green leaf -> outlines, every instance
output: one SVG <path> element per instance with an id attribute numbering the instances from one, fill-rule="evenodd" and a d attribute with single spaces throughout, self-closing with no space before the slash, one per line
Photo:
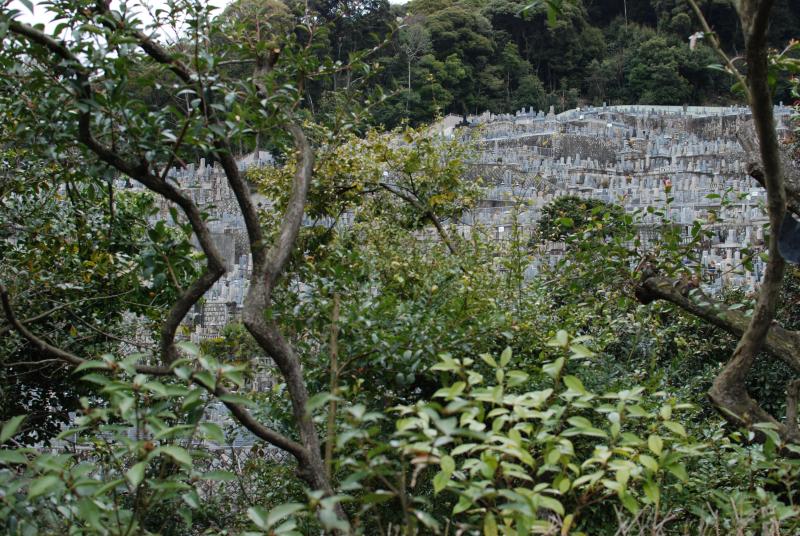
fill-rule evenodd
<path id="1" fill-rule="evenodd" d="M 289 536 L 302 536 L 302 533 L 296 530 L 297 524 L 295 521 L 290 519 L 278 526 L 272 529 L 270 535 L 280 536 L 284 535 Z"/>
<path id="2" fill-rule="evenodd" d="M 137 487 L 143 480 L 145 475 L 145 471 L 148 463 L 143 461 L 135 464 L 126 472 L 126 476 L 128 480 L 133 487 Z"/>
<path id="3" fill-rule="evenodd" d="M 440 471 L 434 476 L 433 480 L 434 492 L 437 494 L 443 490 L 444 490 L 446 486 L 450 479 L 451 474 L 445 471 Z"/>
<path id="4" fill-rule="evenodd" d="M 687 437 L 687 433 L 684 427 L 680 423 L 673 421 L 665 421 L 662 425 L 677 435 L 685 438 Z"/>
<path id="5" fill-rule="evenodd" d="M 9 440 L 12 436 L 16 434 L 20 426 L 27 416 L 24 415 L 19 415 L 11 418 L 3 424 L 2 429 L 0 432 L 0 444 L 2 444 Z"/>
<path id="6" fill-rule="evenodd" d="M 184 465 L 191 466 L 192 464 L 192 460 L 191 456 L 188 451 L 181 447 L 170 445 L 160 447 L 155 451 L 164 453 L 171 457 L 176 461 Z"/>
<path id="7" fill-rule="evenodd" d="M 55 490 L 59 485 L 61 481 L 57 476 L 51 475 L 46 475 L 35 480 L 30 486 L 28 490 L 28 499 L 32 499 Z"/>
<path id="8" fill-rule="evenodd" d="M 457 503 L 454 507 L 452 513 L 457 514 L 467 510 L 471 507 L 473 503 L 469 498 L 464 495 L 460 495 Z"/>
<path id="9" fill-rule="evenodd" d="M 689 479 L 685 468 L 683 464 L 677 463 L 667 465 L 666 469 L 681 481 L 685 482 Z"/>
<path id="10" fill-rule="evenodd" d="M 224 402 L 241 405 L 247 407 L 256 407 L 257 405 L 255 402 L 243 396 L 236 394 L 228 394 L 217 397 L 218 399 Z"/>
<path id="11" fill-rule="evenodd" d="M 225 443 L 225 438 L 224 433 L 221 427 L 215 423 L 211 422 L 205 422 L 200 424 L 199 428 L 206 438 L 212 441 L 219 443 Z"/>
<path id="12" fill-rule="evenodd" d="M 497 368 L 498 366 L 497 362 L 495 360 L 490 354 L 484 353 L 485 354 L 480 354 L 480 358 L 491 367 L 493 368 Z"/>
<path id="13" fill-rule="evenodd" d="M 76 373 L 84 370 L 91 369 L 108 369 L 108 363 L 104 361 L 96 360 L 87 360 L 82 363 L 75 368 L 73 372 Z"/>
<path id="14" fill-rule="evenodd" d="M 662 452 L 663 446 L 663 441 L 661 437 L 655 434 L 651 434 L 648 439 L 648 447 L 656 456 L 660 456 Z"/>
<path id="15" fill-rule="evenodd" d="M 559 330 L 554 337 L 547 341 L 547 346 L 559 347 L 566 348 L 569 343 L 569 337 L 568 333 L 564 330 Z"/>
<path id="16" fill-rule="evenodd" d="M 306 505 L 299 503 L 284 503 L 270 510 L 266 518 L 266 528 L 269 528 L 290 515 L 304 509 Z"/>
<path id="17" fill-rule="evenodd" d="M 20 0 L 20 1 L 28 10 L 31 14 L 34 14 L 34 8 L 33 3 L 29 0 Z"/>
<path id="18" fill-rule="evenodd" d="M 124 483 L 124 479 L 114 479 L 105 483 L 94 491 L 93 495 L 96 497 L 100 497 L 107 493 L 108 491 L 120 486 Z"/>
<path id="19" fill-rule="evenodd" d="M 195 381 L 200 383 L 209 389 L 213 391 L 216 387 L 216 381 L 214 376 L 210 372 L 206 371 L 200 371 L 193 374 L 193 378 Z"/>
<path id="20" fill-rule="evenodd" d="M 229 471 L 218 470 L 214 471 L 209 471 L 201 475 L 201 478 L 205 480 L 222 481 L 231 481 L 237 478 L 235 474 Z"/>
<path id="21" fill-rule="evenodd" d="M 546 364 L 542 366 L 542 371 L 553 379 L 555 380 L 560 374 L 566 361 L 564 357 L 560 357 L 554 361 Z"/>
<path id="22" fill-rule="evenodd" d="M 268 530 L 267 519 L 268 514 L 265 509 L 259 506 L 254 506 L 247 509 L 247 515 L 253 522 L 257 527 L 264 530 Z"/>
<path id="23" fill-rule="evenodd" d="M 581 344 L 571 344 L 569 347 L 572 352 L 572 358 L 577 359 L 590 358 L 595 356 L 595 353 L 585 346 Z"/>
<path id="24" fill-rule="evenodd" d="M 450 474 L 455 470 L 455 462 L 453 458 L 448 455 L 444 455 L 440 461 L 441 470 Z"/>
<path id="25" fill-rule="evenodd" d="M 97 505 L 94 500 L 84 496 L 77 504 L 78 513 L 81 519 L 85 520 L 93 529 L 94 527 L 96 533 L 100 534 L 107 533 L 106 529 L 103 525 L 100 508 Z"/>
<path id="26" fill-rule="evenodd" d="M 178 348 L 193 357 L 198 357 L 201 353 L 200 348 L 196 345 L 190 342 L 185 341 L 179 342 L 176 345 Z"/>
<path id="27" fill-rule="evenodd" d="M 318 518 L 323 527 L 327 530 L 331 532 L 335 530 L 346 534 L 350 534 L 350 527 L 346 520 L 340 519 L 336 513 L 332 504 L 328 506 L 321 508 L 318 514 Z"/>
<path id="28" fill-rule="evenodd" d="M 515 387 L 523 384 L 528 381 L 529 375 L 522 371 L 516 370 L 510 370 L 507 375 L 507 383 L 508 387 Z"/>
<path id="29" fill-rule="evenodd" d="M 418 509 L 414 509 L 414 514 L 417 518 L 421 522 L 435 533 L 439 533 L 440 529 L 440 525 L 433 516 L 426 512 Z"/>
<path id="30" fill-rule="evenodd" d="M 328 392 L 320 392 L 311 397 L 308 401 L 306 405 L 306 413 L 309 415 L 313 413 L 316 410 L 321 408 L 331 401 L 340 399 L 334 395 Z"/>
<path id="31" fill-rule="evenodd" d="M 563 381 L 566 387 L 571 390 L 577 392 L 581 394 L 586 394 L 587 392 L 580 379 L 571 375 L 563 377 Z"/>
<path id="32" fill-rule="evenodd" d="M 648 498 L 654 504 L 658 504 L 660 497 L 660 493 L 658 485 L 654 481 L 648 480 L 644 482 L 643 488 L 645 493 Z"/>
<path id="33" fill-rule="evenodd" d="M 566 421 L 573 426 L 580 428 L 592 428 L 593 424 L 586 418 L 581 416 L 573 416 Z"/>
<path id="34" fill-rule="evenodd" d="M 81 381 L 93 383 L 100 385 L 106 385 L 110 383 L 110 380 L 106 376 L 96 373 L 91 373 L 80 377 Z"/>
<path id="35" fill-rule="evenodd" d="M 506 367 L 510 363 L 512 356 L 512 351 L 511 347 L 506 347 L 503 351 L 500 358 L 500 367 Z"/>
<path id="36" fill-rule="evenodd" d="M 187 505 L 192 509 L 196 509 L 200 508 L 200 499 L 196 491 L 193 489 L 182 495 L 182 498 Z"/>
<path id="37" fill-rule="evenodd" d="M 639 461 L 642 465 L 648 469 L 653 472 L 657 472 L 659 466 L 657 461 L 652 457 L 648 455 L 644 454 L 639 454 Z"/>
<path id="38" fill-rule="evenodd" d="M 630 511 L 634 515 L 638 513 L 640 509 L 639 505 L 633 496 L 629 493 L 623 490 L 620 494 L 620 498 L 623 505 L 626 509 Z"/>
<path id="39" fill-rule="evenodd" d="M 493 513 L 489 512 L 484 519 L 483 532 L 484 536 L 498 536 L 498 529 L 496 520 Z"/>
<path id="40" fill-rule="evenodd" d="M 10 450 L 2 449 L 0 452 L 0 462 L 7 464 L 26 464 L 28 460 L 25 455 L 18 451 L 14 450 Z"/>
<path id="41" fill-rule="evenodd" d="M 560 501 L 553 498 L 542 495 L 538 497 L 540 507 L 553 511 L 557 513 L 561 516 L 563 516 L 565 512 L 564 508 Z"/>

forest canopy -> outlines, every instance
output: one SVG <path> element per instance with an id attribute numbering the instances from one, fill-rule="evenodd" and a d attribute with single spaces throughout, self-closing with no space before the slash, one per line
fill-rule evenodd
<path id="1" fill-rule="evenodd" d="M 331 56 L 343 62 L 349 52 L 377 45 L 399 21 L 400 25 L 376 59 L 383 69 L 376 82 L 393 96 L 376 111 L 376 120 L 391 128 L 404 119 L 416 124 L 427 122 L 439 114 L 513 113 L 522 108 L 563 111 L 581 104 L 725 104 L 742 102 L 742 95 L 731 91 L 731 83 L 724 73 L 706 68 L 719 62 L 709 43 L 700 38 L 695 48 L 689 48 L 689 37 L 698 30 L 691 7 L 686 1 L 589 1 L 564 2 L 556 22 L 549 23 L 548 3 L 520 0 L 474 1 L 415 0 L 399 6 L 377 1 L 359 5 L 359 21 L 370 30 L 359 34 L 358 40 L 337 21 L 330 36 Z M 743 47 L 738 16 L 731 2 L 715 1 L 700 2 L 730 56 L 736 56 Z M 778 49 L 786 46 L 800 23 L 800 8 L 795 1 L 778 0 L 769 29 L 769 44 Z M 791 101 L 788 83 L 783 82 L 777 91 L 777 100 Z"/>

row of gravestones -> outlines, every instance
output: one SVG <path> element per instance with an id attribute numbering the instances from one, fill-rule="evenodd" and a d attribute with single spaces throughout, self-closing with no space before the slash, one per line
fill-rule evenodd
<path id="1" fill-rule="evenodd" d="M 757 188 L 756 184 L 744 175 L 744 154 L 734 138 L 705 139 L 708 128 L 686 133 L 676 130 L 686 119 L 741 122 L 749 114 L 741 108 L 705 108 L 605 107 L 580 110 L 558 115 L 528 112 L 501 116 L 484 115 L 472 121 L 483 124 L 485 140 L 505 133 L 510 139 L 482 144 L 476 162 L 515 166 L 515 171 L 501 174 L 501 182 L 486 189 L 484 206 L 465 215 L 462 225 L 485 224 L 498 228 L 509 225 L 511 197 L 522 196 L 529 206 L 520 216 L 523 227 L 533 229 L 546 204 L 563 195 L 575 195 L 622 203 L 630 210 L 645 210 L 648 206 L 665 207 L 667 195 L 667 178 L 670 182 L 669 195 L 673 198 L 670 219 L 687 227 L 697 219 L 708 219 L 710 211 L 719 211 L 719 201 L 707 197 L 722 194 L 727 187 L 746 192 Z M 200 206 L 211 207 L 211 230 L 229 261 L 229 270 L 206 296 L 209 309 L 220 309 L 216 304 L 234 304 L 239 309 L 246 294 L 251 260 L 246 252 L 244 223 L 236 208 L 235 199 L 220 168 L 201 161 L 197 167 L 192 165 L 169 174 Z M 730 244 L 727 239 L 712 241 L 702 255 L 709 266 L 719 266 L 736 259 L 726 256 L 732 245 L 758 244 L 763 238 L 762 217 L 757 196 L 731 207 L 718 225 L 734 225 L 726 222 L 744 222 L 746 229 Z M 240 160 L 240 169 L 272 164 L 272 159 L 266 152 Z M 539 182 L 547 192 L 531 187 L 536 181 L 521 186 L 514 183 L 520 173 L 545 180 Z M 200 325 L 197 332 L 204 337 L 215 335 L 220 326 Z M 657 225 L 659 217 L 645 214 L 642 224 Z M 563 154 L 563 149 L 580 147 L 579 154 Z M 212 319 L 213 315 L 195 311 L 196 317 Z M 605 162 L 609 153 L 618 155 L 615 162 Z M 645 137 L 632 140 L 627 137 L 636 133 Z M 556 246 L 552 249 L 558 256 L 563 249 Z M 341 223 L 346 224 L 350 218 L 346 214 Z M 515 135 L 523 143 L 514 143 Z"/>

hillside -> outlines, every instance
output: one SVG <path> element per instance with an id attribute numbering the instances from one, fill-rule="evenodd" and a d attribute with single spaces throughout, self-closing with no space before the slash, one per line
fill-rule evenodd
<path id="1" fill-rule="evenodd" d="M 724 72 L 707 69 L 720 61 L 702 40 L 691 51 L 688 38 L 701 28 L 684 0 L 585 0 L 563 4 L 560 18 L 549 25 L 544 1 L 537 4 L 526 0 L 415 0 L 405 5 L 391 5 L 385 0 L 369 0 L 331 4 L 331 9 L 321 11 L 335 24 L 329 36 L 331 57 L 345 62 L 351 52 L 369 47 L 389 39 L 377 58 L 382 70 L 377 82 L 390 96 L 387 103 L 376 110 L 376 120 L 390 127 L 405 119 L 417 124 L 431 120 L 438 113 L 469 114 L 487 110 L 497 113 L 512 112 L 524 106 L 544 110 L 554 105 L 557 112 L 583 104 L 623 104 L 694 105 L 743 103 L 741 96 L 730 92 L 731 81 Z M 734 57 L 743 49 L 737 15 L 729 1 L 711 0 L 700 3 L 713 28 Z M 789 0 L 778 0 L 770 26 L 771 46 L 784 47 L 800 23 L 800 3 Z M 790 101 L 787 83 L 779 83 L 775 101 Z M 390 36 L 390 29 L 400 23 L 400 28 Z"/>

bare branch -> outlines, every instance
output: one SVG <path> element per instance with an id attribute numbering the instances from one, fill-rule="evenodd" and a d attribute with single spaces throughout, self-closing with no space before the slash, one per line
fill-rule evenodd
<path id="1" fill-rule="evenodd" d="M 258 60 L 251 58 L 244 59 L 240 59 L 228 60 L 221 61 L 217 63 L 217 67 L 223 67 L 235 65 L 250 64 L 254 63 Z"/>
<path id="2" fill-rule="evenodd" d="M 750 91 L 746 81 L 742 74 L 722 48 L 717 35 L 710 27 L 702 12 L 697 4 L 695 0 L 688 0 L 688 1 L 699 20 L 706 36 L 709 40 L 717 55 L 725 62 L 727 69 L 731 75 L 735 77 L 741 86 L 747 97 L 750 101 Z"/>
<path id="3" fill-rule="evenodd" d="M 253 267 L 262 266 L 265 262 L 265 256 L 266 246 L 264 242 L 264 237 L 257 211 L 251 199 L 249 188 L 239 171 L 237 163 L 229 151 L 221 145 L 217 153 L 229 184 L 235 196 L 245 222 L 250 250 L 253 260 Z"/>
<path id="4" fill-rule="evenodd" d="M 444 228 L 440 220 L 433 210 L 427 208 L 416 198 L 412 195 L 404 192 L 395 186 L 387 183 L 379 183 L 379 186 L 396 196 L 409 203 L 434 225 L 440 237 L 452 255 L 457 256 L 458 251 L 449 234 Z M 466 269 L 459 263 L 459 268 L 466 274 Z"/>
<path id="5" fill-rule="evenodd" d="M 664 300 L 676 305 L 687 312 L 737 337 L 741 337 L 747 329 L 750 320 L 742 311 L 730 308 L 726 304 L 716 301 L 698 289 L 691 290 L 688 294 L 684 294 L 675 282 L 661 276 L 652 276 L 644 280 L 636 289 L 635 293 L 638 300 L 644 304 L 657 300 Z M 788 330 L 773 321 L 769 328 L 763 348 L 780 359 L 795 371 L 800 373 L 800 333 Z"/>
<path id="6" fill-rule="evenodd" d="M 128 293 L 127 292 L 112 295 L 87 298 L 83 298 L 58 305 L 48 310 L 34 316 L 21 320 L 22 323 L 26 325 L 47 318 L 58 311 L 69 307 L 76 304 L 99 300 L 116 298 Z M 0 336 L 5 334 L 13 328 L 10 324 L 0 327 Z"/>
<path id="7" fill-rule="evenodd" d="M 7 290 L 4 286 L 0 285 L 0 300 L 5 316 L 9 323 L 18 333 L 38 350 L 44 354 L 76 366 L 86 363 L 88 360 L 85 359 L 48 343 L 31 332 L 16 318 L 11 305 L 9 295 Z M 166 367 L 157 367 L 146 365 L 136 365 L 136 371 L 144 374 L 161 375 L 172 375 L 172 370 Z"/>
<path id="8" fill-rule="evenodd" d="M 424 208 L 420 202 L 413 196 L 409 194 L 404 192 L 399 188 L 394 185 L 386 183 L 379 183 L 380 187 L 409 203 L 416 209 L 420 211 L 424 211 Z"/>
<path id="9" fill-rule="evenodd" d="M 115 341 L 132 346 L 142 348 L 148 347 L 146 345 L 130 340 L 102 330 L 94 326 L 89 322 L 83 319 L 78 315 L 71 311 L 68 311 L 69 315 L 77 321 L 88 328 L 90 330 L 102 336 Z"/>
<path id="10" fill-rule="evenodd" d="M 457 256 L 458 252 L 448 233 L 447 233 L 436 214 L 431 209 L 424 214 L 432 222 L 442 240 L 445 244 L 452 255 Z M 462 271 L 466 272 L 466 270 L 458 263 Z"/>
<path id="11" fill-rule="evenodd" d="M 85 75 L 85 70 L 78 59 L 64 43 L 56 40 L 43 32 L 26 24 L 11 20 L 9 23 L 9 30 L 14 33 L 24 37 L 28 40 L 43 46 L 62 59 L 70 63 L 69 68 L 80 74 Z"/>
<path id="12" fill-rule="evenodd" d="M 224 403 L 241 424 L 259 438 L 294 455 L 300 464 L 307 460 L 308 454 L 303 446 L 270 429 L 257 421 L 244 407 L 229 400 L 222 399 Z M 75 366 L 79 366 L 90 361 L 55 346 L 51 345 L 28 330 L 16 317 L 11 306 L 9 296 L 6 288 L 0 284 L 0 300 L 6 318 L 16 331 L 42 353 L 53 358 L 49 361 L 55 360 Z M 173 375 L 174 371 L 170 368 L 137 364 L 134 369 L 138 373 L 159 376 Z M 194 383 L 203 387 L 218 397 L 223 397 L 232 393 L 220 385 L 211 391 L 203 382 L 193 379 Z"/>
<path id="13" fill-rule="evenodd" d="M 339 294 L 334 292 L 333 299 L 333 307 L 331 319 L 329 346 L 330 363 L 329 366 L 329 392 L 333 398 L 331 399 L 328 409 L 327 432 L 325 443 L 325 464 L 326 472 L 329 478 L 332 476 L 333 459 L 336 434 L 336 415 L 337 409 L 336 396 L 338 396 L 338 378 L 339 374 L 338 355 L 339 309 Z"/>
<path id="14" fill-rule="evenodd" d="M 314 153 L 309 142 L 301 128 L 295 124 L 289 124 L 287 128 L 292 135 L 299 155 L 291 193 L 278 236 L 266 256 L 266 265 L 263 267 L 269 280 L 269 285 L 273 286 L 275 282 L 280 276 L 290 256 L 302 222 L 306 199 L 312 176 L 314 163 Z"/>
<path id="15" fill-rule="evenodd" d="M 241 405 L 222 399 L 222 401 L 239 422 L 255 435 L 261 439 L 293 455 L 301 465 L 308 458 L 308 453 L 306 449 L 298 443 L 287 438 L 281 434 L 270 429 L 259 422 Z M 232 393 L 221 386 L 217 386 L 214 393 L 217 397 L 226 397 Z"/>

